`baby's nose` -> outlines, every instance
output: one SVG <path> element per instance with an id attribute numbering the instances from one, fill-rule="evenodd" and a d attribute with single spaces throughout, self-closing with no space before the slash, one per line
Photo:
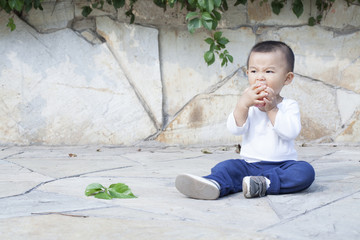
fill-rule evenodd
<path id="1" fill-rule="evenodd" d="M 256 81 L 265 81 L 265 77 L 264 74 L 260 73 L 259 72 L 256 76 Z"/>
<path id="2" fill-rule="evenodd" d="M 259 79 L 259 77 L 256 81 L 256 83 L 262 85 L 266 85 L 266 83 L 265 79 Z"/>

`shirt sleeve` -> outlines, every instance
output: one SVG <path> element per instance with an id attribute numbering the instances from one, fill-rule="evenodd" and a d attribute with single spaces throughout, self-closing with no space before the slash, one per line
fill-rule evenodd
<path id="1" fill-rule="evenodd" d="M 285 140 L 294 140 L 299 134 L 301 130 L 301 123 L 299 107 L 296 101 L 292 101 L 287 104 L 287 105 L 280 107 L 278 112 L 276 116 L 274 128 L 275 132 L 279 135 L 279 137 Z"/>
<path id="2" fill-rule="evenodd" d="M 239 127 L 236 124 L 235 118 L 232 111 L 229 116 L 227 122 L 227 127 L 230 132 L 234 135 L 240 135 L 244 134 L 247 130 L 249 126 L 249 123 L 248 118 L 246 121 L 243 126 Z"/>

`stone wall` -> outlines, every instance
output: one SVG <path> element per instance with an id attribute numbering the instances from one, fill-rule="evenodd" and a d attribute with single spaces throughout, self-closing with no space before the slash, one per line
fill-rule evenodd
<path id="1" fill-rule="evenodd" d="M 291 11 L 291 0 L 278 16 L 273 14 L 269 5 L 265 3 L 260 7 L 257 1 L 232 8 L 224 14 L 219 26 L 229 40 L 228 50 L 234 57 L 234 63 L 223 69 L 218 62 L 209 67 L 204 62 L 202 56 L 209 46 L 203 42 L 208 33 L 202 30 L 191 35 L 187 32 L 185 18 L 186 12 L 177 6 L 164 12 L 149 0 L 138 1 L 135 6 L 136 22 L 130 26 L 122 8 L 117 12 L 108 6 L 102 11 L 96 10 L 86 19 L 81 16 L 81 6 L 85 3 L 56 0 L 43 3 L 44 11 L 35 10 L 20 18 L 14 17 L 17 28 L 13 33 L 6 28 L 7 14 L 0 12 L 0 92 L 0 144 L 80 144 L 133 145 L 151 139 L 168 144 L 227 144 L 240 142 L 241 138 L 232 136 L 227 132 L 225 123 L 228 115 L 233 109 L 240 93 L 247 85 L 245 70 L 248 52 L 255 43 L 262 40 L 283 40 L 292 47 L 296 55 L 295 78 L 292 84 L 284 88 L 283 95 L 297 100 L 301 107 L 303 129 L 298 139 L 299 143 L 317 142 L 360 143 L 360 5 L 347 6 L 344 1 L 338 0 L 321 24 L 314 27 L 307 26 L 308 15 L 316 10 L 315 6 L 306 5 L 303 15 L 298 19 Z"/>

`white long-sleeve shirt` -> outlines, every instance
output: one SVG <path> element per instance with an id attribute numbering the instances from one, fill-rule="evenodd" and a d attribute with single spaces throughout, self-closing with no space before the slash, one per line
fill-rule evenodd
<path id="1" fill-rule="evenodd" d="M 247 120 L 242 127 L 237 127 L 233 113 L 228 116 L 227 127 L 232 134 L 237 135 L 243 135 L 240 157 L 246 160 L 257 161 L 274 161 L 297 160 L 297 153 L 294 147 L 294 141 L 300 132 L 301 128 L 301 124 L 299 107 L 296 101 L 284 98 L 282 102 L 277 106 L 279 110 L 277 113 L 274 126 L 272 124 L 266 113 L 261 111 L 256 107 L 250 107 Z"/>

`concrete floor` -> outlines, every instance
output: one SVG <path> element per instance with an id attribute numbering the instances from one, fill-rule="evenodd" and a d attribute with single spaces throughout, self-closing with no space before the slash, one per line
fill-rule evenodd
<path id="1" fill-rule="evenodd" d="M 355 146 L 314 146 L 298 148 L 299 158 L 309 162 L 314 166 L 316 173 L 316 180 L 310 188 L 300 193 L 285 195 L 275 195 L 254 199 L 245 199 L 241 192 L 213 201 L 189 199 L 178 192 L 174 186 L 175 177 L 180 173 L 189 173 L 206 176 L 215 164 L 226 159 L 238 158 L 234 146 L 216 147 L 207 147 L 208 154 L 203 153 L 204 147 L 174 147 L 150 146 L 130 147 L 60 146 L 56 147 L 38 146 L 25 147 L 7 146 L 0 148 L 0 239 L 37 239 L 157 239 L 323 239 L 360 239 L 360 148 Z M 138 198 L 132 199 L 121 199 L 103 200 L 85 196 L 84 192 L 87 185 L 95 182 L 107 186 L 113 183 L 126 183 Z"/>

